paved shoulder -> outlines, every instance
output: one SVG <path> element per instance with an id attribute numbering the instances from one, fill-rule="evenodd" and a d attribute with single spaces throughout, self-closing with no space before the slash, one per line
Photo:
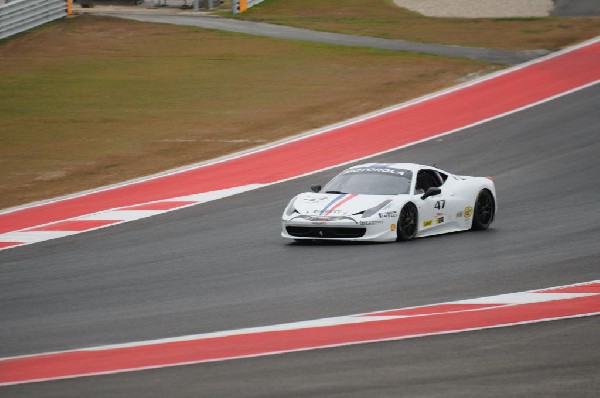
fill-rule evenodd
<path id="1" fill-rule="evenodd" d="M 600 2 L 596 0 L 580 0 L 576 1 L 570 0 L 554 0 L 554 8 L 549 15 L 556 16 L 600 16 Z"/>
<path id="2" fill-rule="evenodd" d="M 200 15 L 165 15 L 129 14 L 121 13 L 115 14 L 105 13 L 109 15 L 141 21 L 173 24 L 229 31 L 265 37 L 316 42 L 347 46 L 369 47 L 389 50 L 406 51 L 427 54 L 470 59 L 503 64 L 518 64 L 548 54 L 549 50 L 532 50 L 518 51 L 426 43 L 413 42 L 324 32 L 286 26 Z"/>

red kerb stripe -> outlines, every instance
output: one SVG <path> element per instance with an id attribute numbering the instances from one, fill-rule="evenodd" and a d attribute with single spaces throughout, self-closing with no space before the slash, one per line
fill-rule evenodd
<path id="1" fill-rule="evenodd" d="M 5 248 L 20 245 L 24 243 L 22 242 L 0 242 L 0 248 Z"/>

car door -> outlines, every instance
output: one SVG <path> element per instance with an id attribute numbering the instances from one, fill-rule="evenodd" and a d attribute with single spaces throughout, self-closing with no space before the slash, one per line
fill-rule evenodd
<path id="1" fill-rule="evenodd" d="M 470 223 L 473 210 L 473 202 L 472 195 L 468 189 L 465 189 L 465 178 L 453 175 L 449 175 L 442 188 L 446 199 L 446 204 L 445 204 L 447 216 L 446 222 L 449 228 L 462 229 L 466 229 L 470 228 Z"/>
<path id="2" fill-rule="evenodd" d="M 444 179 L 436 170 L 430 169 L 420 169 L 417 174 L 414 194 L 420 197 L 417 200 L 417 207 L 419 211 L 419 232 L 432 232 L 436 230 L 444 227 L 448 219 L 448 211 L 447 194 L 443 191 Z M 431 187 L 441 189 L 441 193 L 421 199 L 421 196 Z"/>

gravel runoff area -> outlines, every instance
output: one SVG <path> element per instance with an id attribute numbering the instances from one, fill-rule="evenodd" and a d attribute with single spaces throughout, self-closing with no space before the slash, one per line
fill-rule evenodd
<path id="1" fill-rule="evenodd" d="M 538 17 L 549 16 L 554 7 L 554 0 L 394 0 L 396 5 L 422 14 L 427 16 L 440 17 L 492 18 L 505 17 Z"/>

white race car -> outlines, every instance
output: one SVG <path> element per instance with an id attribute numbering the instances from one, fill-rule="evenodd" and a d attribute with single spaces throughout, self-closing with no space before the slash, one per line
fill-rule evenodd
<path id="1" fill-rule="evenodd" d="M 436 168 L 409 163 L 395 163 L 385 164 L 369 163 L 352 167 L 339 174 L 323 187 L 316 185 L 311 187 L 313 192 L 301 193 L 290 201 L 282 216 L 282 237 L 300 241 L 320 239 L 328 240 L 371 241 L 406 241 L 414 238 L 472 229 L 486 230 L 493 221 L 497 210 L 495 186 L 490 177 L 471 177 L 454 175 Z"/>

